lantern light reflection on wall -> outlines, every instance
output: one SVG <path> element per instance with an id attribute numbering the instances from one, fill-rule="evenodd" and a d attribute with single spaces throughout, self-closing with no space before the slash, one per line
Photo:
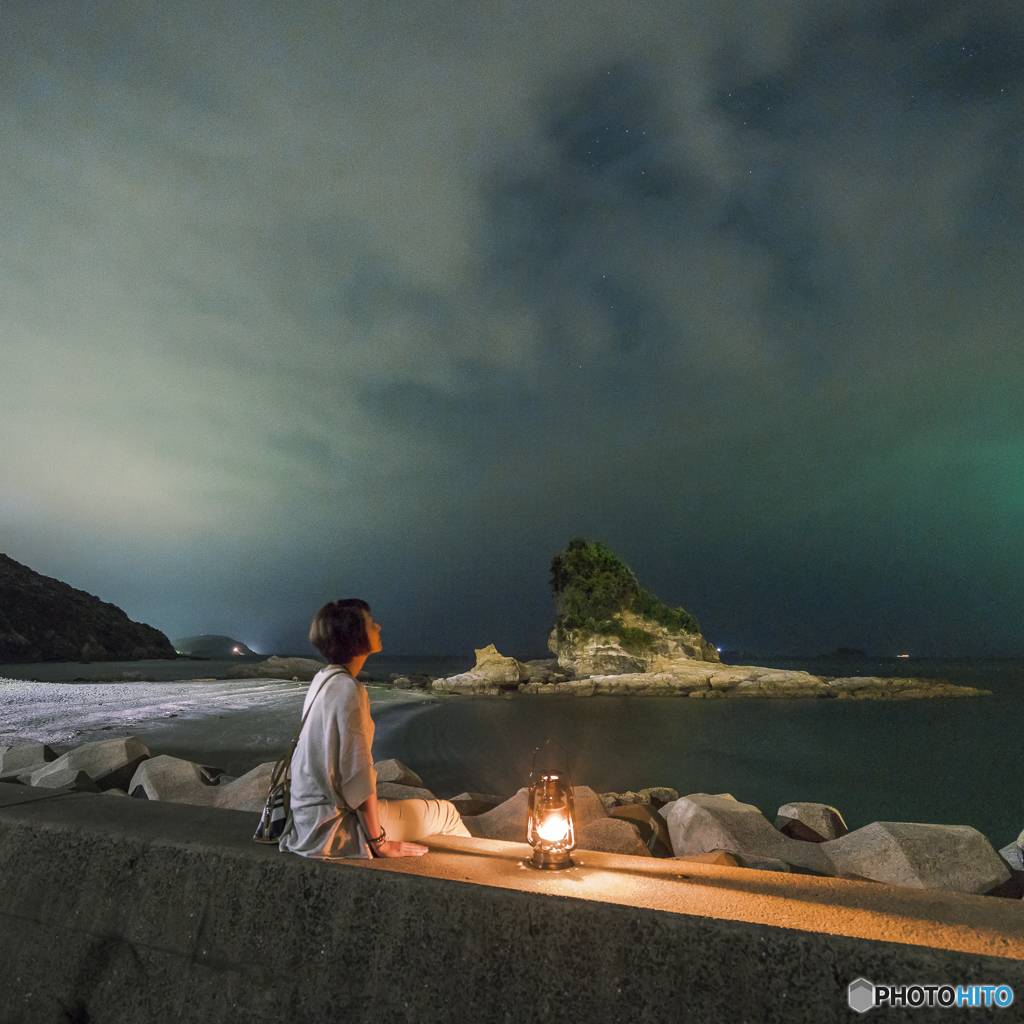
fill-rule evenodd
<path id="1" fill-rule="evenodd" d="M 537 779 L 531 781 L 528 800 L 527 838 L 534 851 L 529 863 L 533 867 L 544 869 L 558 869 L 572 866 L 570 852 L 576 847 L 572 787 L 560 774 L 543 774 Z"/>

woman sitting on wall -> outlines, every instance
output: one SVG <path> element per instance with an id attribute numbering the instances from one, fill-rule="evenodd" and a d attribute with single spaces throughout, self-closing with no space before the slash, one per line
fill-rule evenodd
<path id="1" fill-rule="evenodd" d="M 420 856 L 428 849 L 416 842 L 434 834 L 470 836 L 453 804 L 443 799 L 378 800 L 371 750 L 374 731 L 366 689 L 356 678 L 369 655 L 381 651 L 380 626 L 373 620 L 368 603 L 356 598 L 327 603 L 317 614 L 310 629 L 310 640 L 330 663 L 314 677 L 304 702 L 303 715 L 310 710 L 291 761 L 291 817 L 278 845 L 281 850 L 321 859 Z"/>

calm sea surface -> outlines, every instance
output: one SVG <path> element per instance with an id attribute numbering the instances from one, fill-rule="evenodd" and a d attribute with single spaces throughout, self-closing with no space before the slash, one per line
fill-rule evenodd
<path id="1" fill-rule="evenodd" d="M 527 782 L 535 749 L 570 772 L 574 782 L 603 793 L 665 784 L 681 792 L 731 793 L 738 800 L 756 805 L 771 819 L 781 803 L 813 800 L 837 806 L 851 829 L 881 820 L 973 825 L 1000 848 L 1024 830 L 1024 797 L 1015 769 L 1024 738 L 1020 709 L 1024 691 L 1024 661 L 832 661 L 765 658 L 748 662 L 834 675 L 922 676 L 991 689 L 991 698 L 873 701 L 734 699 L 707 701 L 684 698 L 517 696 L 506 698 L 455 698 L 412 705 L 390 705 L 376 710 L 375 757 L 397 757 L 415 769 L 438 795 L 450 796 L 465 790 L 508 795 Z"/>
<path id="2" fill-rule="evenodd" d="M 367 687 L 376 724 L 375 757 L 397 757 L 415 770 L 439 797 L 467 791 L 510 795 L 527 783 L 537 748 L 539 764 L 569 771 L 575 783 L 602 792 L 668 785 L 682 793 L 729 793 L 773 818 L 777 807 L 788 801 L 819 801 L 838 807 L 851 829 L 879 820 L 967 824 L 982 830 L 998 848 L 1013 841 L 1024 827 L 1024 799 L 1016 771 L 1024 736 L 1020 709 L 1024 692 L 1024 661 L 823 661 L 750 656 L 745 663 L 804 669 L 827 675 L 920 675 L 993 690 L 991 698 L 873 701 L 734 699 L 709 701 L 680 698 L 532 696 L 434 698 L 422 693 Z M 138 667 L 151 682 L 96 685 L 69 681 L 84 676 L 111 678 L 95 666 L 9 666 L 3 674 L 13 678 L 52 680 L 46 684 L 0 683 L 0 743 L 20 737 L 44 739 L 58 749 L 131 731 L 153 750 L 223 767 L 235 775 L 281 755 L 298 725 L 305 685 L 286 683 L 181 681 L 184 676 L 218 675 L 215 663 L 144 663 L 116 665 L 117 671 Z M 422 671 L 436 677 L 470 669 L 474 658 L 397 657 L 381 654 L 366 663 L 371 676 Z"/>

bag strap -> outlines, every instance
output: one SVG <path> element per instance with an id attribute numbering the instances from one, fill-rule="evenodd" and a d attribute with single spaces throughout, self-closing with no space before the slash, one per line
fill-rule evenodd
<path id="1" fill-rule="evenodd" d="M 323 691 L 329 680 L 348 670 L 340 669 L 323 678 L 320 686 L 310 702 L 288 751 L 276 764 L 271 781 L 272 786 L 276 785 L 279 780 L 290 768 L 290 764 L 298 743 L 302 730 L 317 699 Z"/>
<path id="2" fill-rule="evenodd" d="M 319 688 L 311 701 L 309 706 L 304 714 L 298 730 L 291 745 L 291 753 L 293 753 L 296 747 L 305 723 L 308 718 L 317 699 L 323 691 L 328 681 L 344 671 L 347 675 L 347 670 L 340 669 L 323 678 Z"/>

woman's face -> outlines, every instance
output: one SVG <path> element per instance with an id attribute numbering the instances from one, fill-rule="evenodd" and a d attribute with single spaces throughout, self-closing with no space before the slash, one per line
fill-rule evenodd
<path id="1" fill-rule="evenodd" d="M 375 622 L 370 612 L 363 609 L 363 613 L 367 637 L 370 647 L 369 654 L 376 653 L 382 651 L 381 632 L 381 626 Z"/>

